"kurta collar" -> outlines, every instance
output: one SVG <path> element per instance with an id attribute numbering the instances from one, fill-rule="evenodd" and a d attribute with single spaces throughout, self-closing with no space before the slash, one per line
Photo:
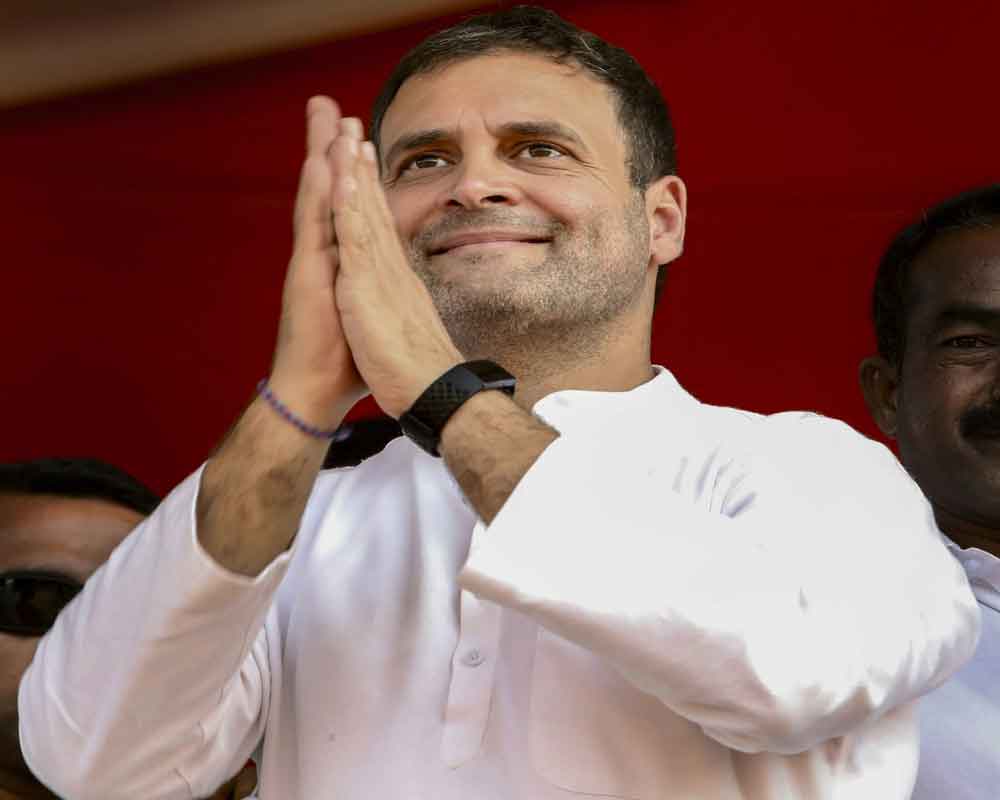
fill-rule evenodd
<path id="1" fill-rule="evenodd" d="M 995 610 L 1000 611 L 1000 558 L 978 548 L 963 548 L 946 538 L 946 543 L 953 554 L 963 566 L 977 599 Z"/>
<path id="2" fill-rule="evenodd" d="M 537 401 L 532 411 L 548 424 L 563 433 L 571 431 L 577 426 L 602 415 L 619 415 L 624 412 L 648 410 L 653 404 L 666 411 L 667 405 L 688 402 L 693 400 L 665 367 L 653 365 L 654 376 L 649 380 L 630 390 L 621 392 L 571 389 L 556 391 Z"/>

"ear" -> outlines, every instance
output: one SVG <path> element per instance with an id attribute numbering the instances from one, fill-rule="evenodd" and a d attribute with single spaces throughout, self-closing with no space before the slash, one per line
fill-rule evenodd
<path id="1" fill-rule="evenodd" d="M 650 185 L 646 191 L 646 209 L 650 227 L 650 258 L 653 267 L 668 263 L 680 256 L 683 249 L 687 207 L 686 188 L 682 180 L 674 174 L 662 177 Z"/>
<path id="2" fill-rule="evenodd" d="M 883 434 L 894 439 L 897 429 L 897 404 L 899 377 L 897 368 L 880 356 L 871 356 L 862 360 L 859 366 L 859 381 L 866 404 L 874 421 Z"/>

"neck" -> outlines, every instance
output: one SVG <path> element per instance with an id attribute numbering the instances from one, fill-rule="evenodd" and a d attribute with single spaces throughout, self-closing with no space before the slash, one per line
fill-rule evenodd
<path id="1" fill-rule="evenodd" d="M 1000 530 L 960 518 L 939 507 L 935 507 L 934 512 L 937 525 L 950 539 L 963 548 L 968 548 L 972 547 L 983 550 L 995 556 L 1000 557 Z"/>
<path id="2" fill-rule="evenodd" d="M 501 347 L 492 347 L 468 357 L 493 359 L 518 378 L 515 398 L 521 407 L 530 410 L 538 400 L 553 392 L 568 389 L 609 392 L 630 390 L 651 379 L 649 329 L 623 334 L 619 330 L 588 331 L 589 336 L 574 336 L 564 331 L 551 341 L 544 341 L 536 334 L 519 347 L 506 342 Z"/>

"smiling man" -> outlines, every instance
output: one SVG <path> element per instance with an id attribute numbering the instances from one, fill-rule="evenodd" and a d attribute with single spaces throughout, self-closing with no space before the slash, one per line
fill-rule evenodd
<path id="1" fill-rule="evenodd" d="M 994 184 L 946 200 L 897 236 L 880 263 L 873 304 L 879 353 L 861 363 L 860 377 L 866 401 L 880 430 L 898 441 L 901 461 L 930 499 L 938 526 L 948 538 L 948 545 L 965 570 L 982 609 L 983 633 L 975 656 L 953 679 L 927 697 L 922 708 L 921 762 L 915 800 L 977 800 L 995 795 L 1000 784 L 1000 184 Z"/>
<path id="2" fill-rule="evenodd" d="M 46 781 L 72 798 L 191 798 L 259 750 L 261 798 L 555 799 L 583 795 L 653 799 L 906 798 L 916 770 L 916 699 L 958 669 L 974 646 L 979 614 L 963 574 L 939 540 L 923 497 L 887 451 L 838 423 L 810 414 L 763 416 L 700 404 L 648 355 L 658 275 L 682 250 L 687 196 L 675 169 L 670 119 L 659 91 L 629 55 L 541 9 L 518 8 L 468 20 L 427 40 L 401 61 L 376 103 L 370 143 L 328 97 L 309 101 L 307 142 L 274 366 L 260 393 L 204 468 L 179 486 L 44 641 L 21 687 L 22 733 L 27 761 Z M 407 434 L 358 467 L 320 474 L 328 435 L 367 391 Z M 115 620 L 130 636 L 102 636 Z"/>

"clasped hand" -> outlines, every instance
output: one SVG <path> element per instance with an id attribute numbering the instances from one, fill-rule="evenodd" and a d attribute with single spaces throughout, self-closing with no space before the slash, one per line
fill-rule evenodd
<path id="1" fill-rule="evenodd" d="M 336 104 L 328 97 L 313 97 L 307 105 L 307 150 L 294 211 L 294 243 L 283 292 L 281 320 L 271 377 L 272 388 L 294 411 L 319 427 L 336 427 L 350 408 L 370 391 L 384 412 L 398 419 L 432 381 L 463 359 L 445 329 L 423 282 L 411 268 L 380 182 L 374 146 L 365 140 L 359 119 L 342 117 Z"/>

